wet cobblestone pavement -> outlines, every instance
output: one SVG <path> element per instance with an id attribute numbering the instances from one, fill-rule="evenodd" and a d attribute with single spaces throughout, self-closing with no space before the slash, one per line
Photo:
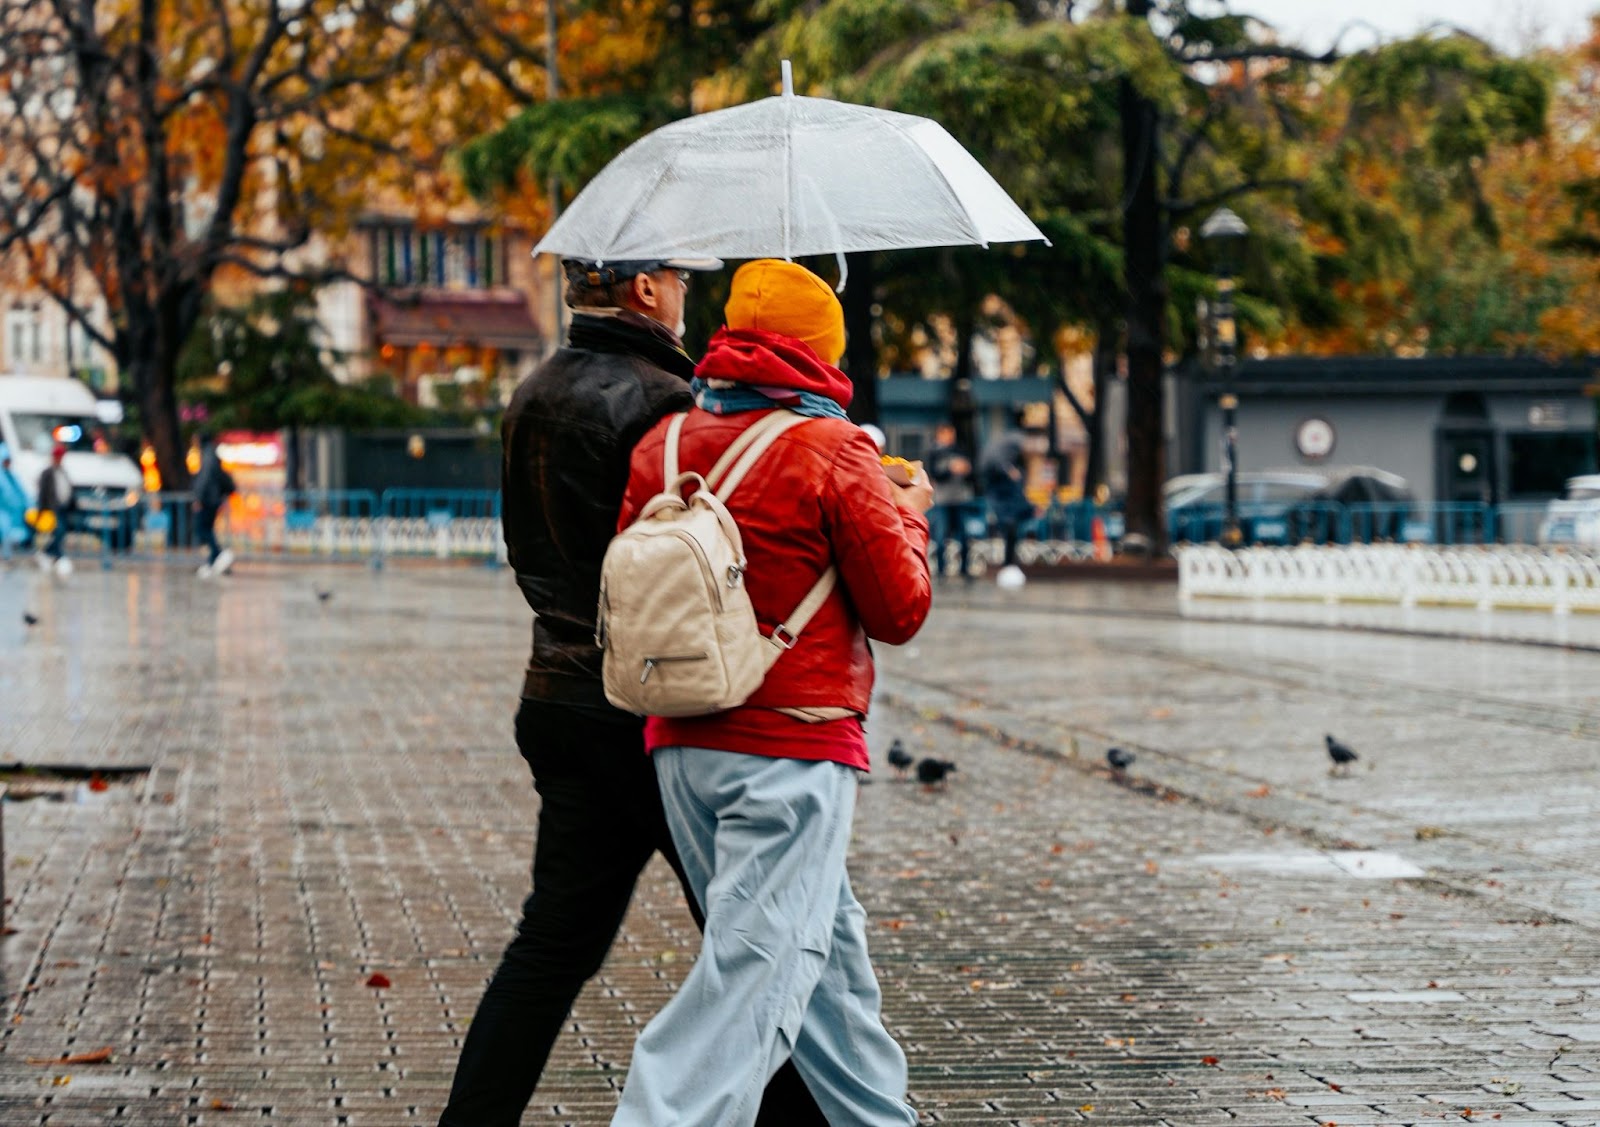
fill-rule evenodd
<path id="1" fill-rule="evenodd" d="M 928 1123 L 1245 1124 L 1600 1123 L 1600 656 L 1557 649 L 1150 617 L 1145 595 L 1033 585 L 1018 599 L 944 596 L 923 638 L 885 656 L 884 702 L 870 732 L 878 763 L 891 737 L 960 765 L 942 793 L 877 772 L 861 794 L 851 871 L 870 915 L 888 1022 L 909 1051 L 913 1098 Z M 22 570 L 0 573 L 0 762 L 151 769 L 105 788 L 13 775 L 13 790 L 56 793 L 4 805 L 8 937 L 0 941 L 0 1124 L 432 1124 L 447 1088 L 459 1038 L 525 894 L 536 800 L 509 737 L 528 620 L 507 575 L 481 569 L 253 567 L 218 585 L 158 567 L 82 572 L 64 587 Z M 636 1033 L 691 965 L 697 939 L 669 873 L 651 868 L 606 969 L 580 1000 L 525 1122 L 605 1124 Z M 1334 731 L 1362 753 L 1350 778 L 1329 778 L 1320 740 Z M 1102 756 L 1112 742 L 1138 753 L 1126 779 L 1111 778 Z M 108 1047 L 106 1063 L 61 1063 Z"/>

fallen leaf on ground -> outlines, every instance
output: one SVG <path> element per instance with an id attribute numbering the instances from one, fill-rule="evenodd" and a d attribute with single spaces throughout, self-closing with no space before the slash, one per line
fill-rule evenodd
<path id="1" fill-rule="evenodd" d="M 211 1109 L 219 1111 L 232 1111 L 236 1109 L 236 1105 L 225 1101 L 221 1099 L 215 1099 L 211 1101 Z"/>
<path id="2" fill-rule="evenodd" d="M 1269 797 L 1272 792 L 1270 785 L 1264 784 L 1256 788 L 1246 792 L 1246 797 L 1259 799 Z"/>
<path id="3" fill-rule="evenodd" d="M 1206 1056 L 1201 1059 L 1201 1063 L 1204 1065 L 1214 1067 L 1220 1064 L 1219 1058 L 1212 1056 Z"/>
<path id="4" fill-rule="evenodd" d="M 366 982 L 367 987 L 379 989 L 385 989 L 392 986 L 391 980 L 385 975 L 381 973 L 375 973 L 370 976 Z"/>
<path id="5" fill-rule="evenodd" d="M 112 1059 L 114 1050 L 109 1045 L 92 1051 L 55 1058 L 27 1058 L 27 1063 L 31 1065 L 52 1065 L 67 1064 L 76 1065 L 109 1063 Z"/>

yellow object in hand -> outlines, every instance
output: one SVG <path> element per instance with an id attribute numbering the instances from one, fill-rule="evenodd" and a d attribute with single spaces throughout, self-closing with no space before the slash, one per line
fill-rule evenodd
<path id="1" fill-rule="evenodd" d="M 24 514 L 26 522 L 39 534 L 49 534 L 55 530 L 57 522 L 56 514 L 50 510 L 28 509 Z"/>
<path id="2" fill-rule="evenodd" d="M 890 481 L 898 486 L 908 486 L 914 483 L 917 477 L 917 467 L 914 463 L 902 458 L 886 455 L 882 455 L 880 460 Z"/>

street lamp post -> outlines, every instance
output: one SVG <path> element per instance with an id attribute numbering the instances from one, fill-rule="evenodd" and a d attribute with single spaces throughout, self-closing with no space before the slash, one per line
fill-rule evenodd
<path id="1" fill-rule="evenodd" d="M 546 94 L 547 100 L 552 106 L 560 98 L 559 69 L 559 23 L 558 0 L 546 0 L 545 14 Z M 556 255 L 551 266 L 553 338 L 547 355 L 560 348 L 564 339 L 565 304 L 563 294 L 563 279 L 560 257 Z M 560 216 L 560 180 L 552 173 L 547 180 L 547 189 L 551 226 Z"/>
<path id="2" fill-rule="evenodd" d="M 1218 248 L 1216 260 L 1216 297 L 1212 305 L 1212 334 L 1215 364 L 1223 389 L 1218 401 L 1223 414 L 1223 466 L 1225 477 L 1225 511 L 1221 542 L 1229 548 L 1239 547 L 1244 539 L 1238 516 L 1237 487 L 1237 428 L 1236 413 L 1238 402 L 1233 383 L 1237 354 L 1237 336 L 1234 301 L 1234 257 L 1237 249 L 1249 232 L 1248 226 L 1230 208 L 1219 208 L 1200 227 L 1201 238 L 1215 243 Z"/>

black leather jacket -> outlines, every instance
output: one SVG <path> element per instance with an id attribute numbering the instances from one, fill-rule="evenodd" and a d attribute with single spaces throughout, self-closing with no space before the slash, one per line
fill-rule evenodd
<path id="1" fill-rule="evenodd" d="M 503 419 L 503 534 L 519 587 L 536 616 L 523 697 L 579 706 L 608 708 L 601 685 L 601 653 L 594 640 L 601 561 L 615 530 L 634 445 L 661 417 L 692 405 L 688 384 L 695 365 L 673 333 L 637 313 L 574 315 L 567 343 L 518 387 Z"/>

